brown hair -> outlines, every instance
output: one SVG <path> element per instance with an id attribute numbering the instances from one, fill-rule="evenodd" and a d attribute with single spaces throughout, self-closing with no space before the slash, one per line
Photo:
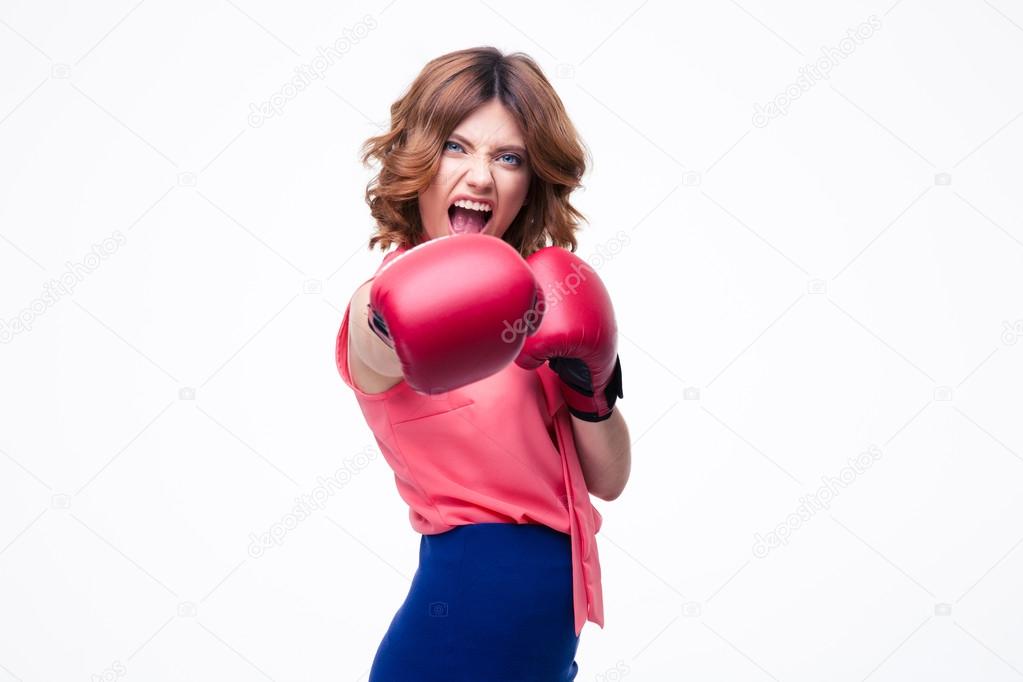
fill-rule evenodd
<path id="1" fill-rule="evenodd" d="M 391 130 L 370 138 L 362 146 L 362 162 L 368 166 L 371 158 L 380 163 L 380 170 L 367 186 L 365 196 L 376 224 L 376 234 L 369 239 L 369 249 L 379 244 L 384 251 L 392 244 L 411 248 L 425 237 L 419 212 L 418 193 L 430 185 L 439 167 L 444 141 L 460 122 L 476 108 L 496 97 L 516 118 L 522 131 L 532 176 L 526 203 L 502 237 L 525 257 L 549 243 L 575 250 L 577 245 L 574 233 L 584 216 L 569 203 L 569 194 L 580 185 L 588 154 L 553 87 L 530 56 L 520 52 L 504 55 L 494 47 L 478 47 L 449 53 L 429 61 L 403 95 L 391 105 Z"/>

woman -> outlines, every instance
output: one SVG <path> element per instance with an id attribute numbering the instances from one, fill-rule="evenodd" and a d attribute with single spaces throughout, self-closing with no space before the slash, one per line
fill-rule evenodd
<path id="1" fill-rule="evenodd" d="M 398 246 L 352 297 L 337 338 L 337 367 L 356 398 L 406 501 L 413 529 L 421 533 L 420 562 L 409 593 L 381 642 L 373 662 L 369 682 L 405 680 L 567 681 L 578 674 L 574 657 L 584 621 L 604 622 L 599 560 L 595 539 L 602 518 L 588 498 L 616 499 L 628 479 L 631 458 L 626 425 L 614 402 L 622 395 L 614 318 L 609 298 L 595 272 L 573 254 L 579 212 L 567 201 L 586 170 L 582 146 L 558 96 L 535 63 L 521 52 L 507 56 L 490 47 L 456 51 L 430 61 L 391 110 L 391 130 L 365 142 L 363 162 L 377 161 L 381 168 L 365 193 L 378 229 L 368 246 Z M 504 321 L 501 344 L 494 340 L 495 322 Z M 472 325 L 490 324 L 486 335 Z"/>

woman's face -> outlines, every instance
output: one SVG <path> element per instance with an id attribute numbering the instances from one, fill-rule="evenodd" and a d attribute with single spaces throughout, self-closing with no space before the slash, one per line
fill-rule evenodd
<path id="1" fill-rule="evenodd" d="M 501 238 L 525 203 L 532 173 L 529 166 L 521 131 L 514 117 L 496 97 L 481 106 L 464 118 L 443 144 L 439 169 L 430 186 L 419 194 L 419 209 L 427 238 L 432 239 L 453 234 L 480 232 Z"/>

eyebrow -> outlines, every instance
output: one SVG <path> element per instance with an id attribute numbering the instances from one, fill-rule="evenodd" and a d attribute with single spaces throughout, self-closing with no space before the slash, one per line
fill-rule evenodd
<path id="1" fill-rule="evenodd" d="M 514 151 L 524 156 L 526 155 L 526 150 L 522 146 L 516 145 L 503 145 L 494 150 L 495 152 L 504 151 Z M 475 146 L 464 137 L 457 133 L 452 133 L 449 137 L 471 148 Z"/>

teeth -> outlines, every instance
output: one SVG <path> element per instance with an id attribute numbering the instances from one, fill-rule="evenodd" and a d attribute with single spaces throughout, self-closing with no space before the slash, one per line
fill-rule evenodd
<path id="1" fill-rule="evenodd" d="M 457 200 L 453 205 L 471 210 L 488 212 L 492 211 L 491 205 L 485 203 L 481 203 L 464 200 Z"/>

